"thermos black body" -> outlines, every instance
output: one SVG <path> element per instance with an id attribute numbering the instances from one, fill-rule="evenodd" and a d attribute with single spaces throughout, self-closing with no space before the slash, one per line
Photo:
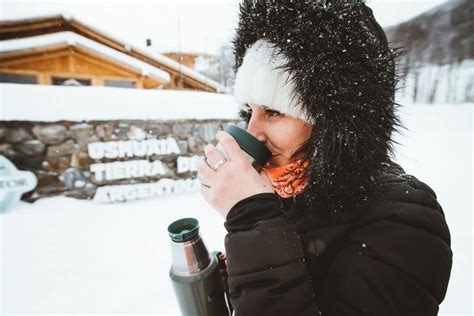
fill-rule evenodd
<path id="1" fill-rule="evenodd" d="M 210 255 L 203 241 L 199 232 L 199 225 L 197 220 L 192 218 L 185 218 L 174 222 L 168 227 L 168 231 L 171 238 L 172 263 L 169 274 L 181 312 L 183 316 L 229 316 L 229 311 L 225 300 L 225 296 L 218 265 L 218 260 L 214 255 Z"/>

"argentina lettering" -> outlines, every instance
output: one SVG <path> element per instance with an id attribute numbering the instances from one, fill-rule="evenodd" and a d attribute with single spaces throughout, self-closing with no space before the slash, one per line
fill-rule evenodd
<path id="1" fill-rule="evenodd" d="M 143 158 L 148 158 L 154 156 L 177 155 L 182 154 L 176 141 L 172 136 L 165 139 L 128 140 L 101 142 L 88 143 L 88 154 L 90 158 L 95 160 L 108 159 L 135 158 L 142 158 L 133 160 L 105 162 L 98 162 L 90 165 L 90 172 L 94 182 L 101 184 L 105 182 L 124 179 L 136 179 L 148 177 L 157 177 L 169 175 L 170 170 L 163 162 L 155 157 L 152 161 Z M 107 203 L 122 202 L 165 195 L 197 191 L 201 184 L 196 178 L 178 179 L 162 178 L 155 182 L 113 185 L 99 186 L 94 196 L 95 202 Z M 176 163 L 176 172 L 180 174 L 197 171 L 197 164 L 201 156 L 178 156 Z"/>

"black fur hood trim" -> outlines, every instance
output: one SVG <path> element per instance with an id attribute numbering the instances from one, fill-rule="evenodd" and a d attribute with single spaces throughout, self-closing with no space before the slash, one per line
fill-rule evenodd
<path id="1" fill-rule="evenodd" d="M 272 0 L 252 1 L 244 0 L 240 6 L 240 20 L 233 43 L 236 60 L 233 71 L 240 67 L 247 49 L 259 39 L 265 39 L 276 45 L 278 51 L 289 60 L 284 69 L 290 73 L 295 86 L 294 96 L 299 98 L 314 122 L 314 126 L 310 142 L 310 151 L 308 155 L 310 160 L 309 181 L 304 197 L 312 218 L 319 222 L 339 222 L 358 215 L 378 184 L 378 180 L 384 166 L 391 163 L 392 145 L 392 135 L 401 125 L 396 115 L 395 90 L 398 79 L 395 72 L 396 51 L 389 49 L 385 34 L 374 18 L 371 10 L 360 0 L 307 1 Z"/>

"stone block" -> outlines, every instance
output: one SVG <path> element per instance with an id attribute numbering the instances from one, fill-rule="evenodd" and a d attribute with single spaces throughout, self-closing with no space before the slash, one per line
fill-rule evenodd
<path id="1" fill-rule="evenodd" d="M 194 124 L 190 123 L 177 123 L 172 126 L 172 134 L 176 137 L 181 139 L 185 139 L 192 135 L 194 128 Z"/>
<path id="2" fill-rule="evenodd" d="M 91 140 L 91 137 L 93 137 L 94 129 L 95 128 L 91 125 L 86 123 L 80 123 L 82 124 L 78 124 L 72 125 L 69 129 L 70 137 L 75 140 L 78 144 L 83 145 L 93 141 L 95 140 Z"/>
<path id="3" fill-rule="evenodd" d="M 111 137 L 114 140 L 128 140 L 129 126 L 129 124 L 125 123 L 119 123 L 117 127 L 115 128 Z"/>
<path id="4" fill-rule="evenodd" d="M 215 136 L 218 131 L 222 129 L 221 128 L 220 124 L 216 122 L 217 123 L 209 123 L 201 124 L 198 128 L 198 134 L 200 138 L 209 143 L 210 142 L 214 140 L 215 140 Z"/>
<path id="5" fill-rule="evenodd" d="M 97 137 L 102 141 L 108 141 L 112 140 L 112 136 L 114 132 L 114 127 L 112 123 L 104 123 L 106 124 L 101 124 L 96 126 L 95 129 Z"/>
<path id="6" fill-rule="evenodd" d="M 54 145 L 60 144 L 66 139 L 67 135 L 67 130 L 65 126 L 57 124 L 52 125 L 38 125 L 34 126 L 32 130 L 34 134 L 39 140 L 45 144 Z"/>
<path id="7" fill-rule="evenodd" d="M 72 154 L 70 166 L 74 168 L 88 168 L 91 162 L 91 160 L 86 152 L 84 152 L 80 151 L 82 152 L 77 152 L 73 154 Z"/>
<path id="8" fill-rule="evenodd" d="M 4 131 L 4 136 L 7 142 L 12 143 L 17 143 L 25 141 L 32 140 L 33 138 L 29 131 L 25 128 L 9 128 Z"/>
<path id="9" fill-rule="evenodd" d="M 188 148 L 191 153 L 202 153 L 207 143 L 198 137 L 191 136 L 189 137 L 188 138 Z"/>
<path id="10" fill-rule="evenodd" d="M 184 140 L 178 140 L 177 143 L 180 150 L 180 154 L 182 155 L 187 154 L 188 150 L 188 142 Z"/>
<path id="11" fill-rule="evenodd" d="M 25 141 L 21 143 L 17 144 L 14 145 L 14 149 L 23 154 L 31 156 L 38 155 L 42 155 L 44 152 L 46 147 L 41 141 L 37 140 L 28 140 L 30 141 Z"/>
<path id="12" fill-rule="evenodd" d="M 147 133 L 143 128 L 136 126 L 131 125 L 127 134 L 127 138 L 130 140 L 135 140 L 139 141 L 143 140 L 147 138 Z"/>
<path id="13" fill-rule="evenodd" d="M 49 159 L 42 162 L 42 168 L 43 170 L 61 173 L 68 168 L 69 168 L 70 164 L 70 159 L 67 157 L 58 157 L 54 158 L 49 158 Z"/>
<path id="14" fill-rule="evenodd" d="M 171 134 L 172 134 L 172 129 L 171 125 L 167 124 L 151 124 L 147 126 L 148 138 L 156 138 L 165 137 Z"/>
<path id="15" fill-rule="evenodd" d="M 63 172 L 59 178 L 64 184 L 64 185 L 67 189 L 80 188 L 85 187 L 86 183 L 86 178 L 82 175 L 81 171 L 75 168 L 68 168 Z"/>
<path id="16" fill-rule="evenodd" d="M 80 147 L 79 145 L 74 143 L 74 141 L 70 140 L 67 141 L 57 146 L 49 146 L 47 149 L 47 156 L 50 157 L 56 157 L 72 155 L 73 154 L 80 151 Z"/>
<path id="17" fill-rule="evenodd" d="M 12 145 L 10 144 L 0 144 L 0 154 L 9 157 L 7 156 L 12 156 L 16 154 L 15 150 L 14 150 Z"/>

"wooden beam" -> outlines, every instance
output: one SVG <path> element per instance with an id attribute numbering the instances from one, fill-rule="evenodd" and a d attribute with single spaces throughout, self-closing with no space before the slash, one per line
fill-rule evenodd
<path id="1" fill-rule="evenodd" d="M 45 47 L 31 48 L 19 51 L 15 51 L 5 52 L 0 53 L 0 62 L 3 64 L 11 61 L 14 62 L 20 59 L 23 60 L 35 59 L 44 57 L 46 59 L 59 56 L 56 54 L 66 55 L 65 49 L 66 49 L 70 46 L 66 44 L 61 44 Z"/>
<path id="2" fill-rule="evenodd" d="M 71 73 L 75 73 L 76 72 L 75 65 L 75 58 L 73 58 L 72 54 L 73 50 L 71 49 L 69 49 L 68 60 L 68 64 L 69 70 Z"/>

